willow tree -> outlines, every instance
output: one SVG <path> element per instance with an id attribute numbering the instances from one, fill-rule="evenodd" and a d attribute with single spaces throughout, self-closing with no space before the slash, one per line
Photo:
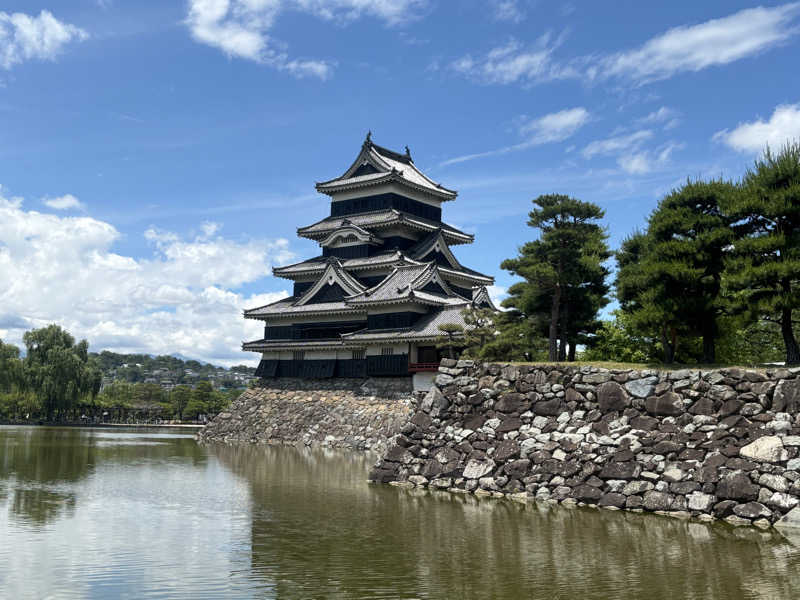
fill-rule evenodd
<path id="1" fill-rule="evenodd" d="M 41 399 L 48 420 L 61 419 L 72 409 L 76 407 L 81 397 L 88 396 L 95 397 L 100 389 L 101 373 L 89 362 L 88 343 L 84 340 L 76 344 L 74 337 L 57 325 L 51 325 L 47 327 L 27 332 L 22 336 L 27 352 L 23 364 L 24 375 L 28 386 Z"/>
<path id="2" fill-rule="evenodd" d="M 608 290 L 605 286 L 607 271 L 603 263 L 611 256 L 606 241 L 608 236 L 598 222 L 604 215 L 604 211 L 597 205 L 559 194 L 541 195 L 533 201 L 535 207 L 529 214 L 528 225 L 539 230 L 539 238 L 520 247 L 518 257 L 504 261 L 500 267 L 525 280 L 509 288 L 510 299 L 504 305 L 512 306 L 529 317 L 546 311 L 549 317 L 547 331 L 549 361 L 563 360 L 569 337 L 576 339 L 580 325 L 588 322 L 586 308 L 588 302 L 590 316 L 606 303 L 605 296 Z M 593 296 L 588 295 L 594 284 Z"/>
<path id="3" fill-rule="evenodd" d="M 9 344 L 5 344 L 0 338 L 0 392 L 9 391 L 14 387 L 20 384 L 21 372 L 21 364 L 19 360 L 19 350 L 16 346 Z"/>
<path id="4" fill-rule="evenodd" d="M 787 364 L 800 364 L 800 348 L 793 330 L 794 311 L 800 307 L 800 142 L 785 145 L 778 154 L 773 154 L 768 147 L 764 153 L 745 174 L 738 193 L 732 196 L 725 204 L 726 211 L 736 222 L 737 239 L 734 245 L 734 255 L 728 266 L 728 283 L 737 300 L 756 318 L 775 322 L 779 325 L 784 345 Z"/>

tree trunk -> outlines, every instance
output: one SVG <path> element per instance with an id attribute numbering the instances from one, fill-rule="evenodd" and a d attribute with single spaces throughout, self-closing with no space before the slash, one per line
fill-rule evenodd
<path id="1" fill-rule="evenodd" d="M 796 365 L 800 364 L 800 348 L 794 335 L 792 324 L 792 309 L 787 307 L 782 309 L 781 324 L 781 331 L 786 351 L 786 365 Z"/>
<path id="2" fill-rule="evenodd" d="M 551 308 L 551 319 L 549 327 L 549 361 L 553 362 L 557 362 L 558 358 L 558 327 L 560 307 L 561 293 L 560 284 L 557 283 L 554 290 Z"/>
<path id="3" fill-rule="evenodd" d="M 572 340 L 570 343 L 569 341 L 568 361 L 571 362 L 575 362 L 576 356 L 576 343 Z"/>
<path id="4" fill-rule="evenodd" d="M 661 333 L 663 350 L 664 352 L 664 360 L 665 364 L 671 364 L 674 362 L 675 352 L 675 346 L 674 341 L 675 335 L 673 329 L 671 339 L 667 335 L 667 327 L 664 326 Z"/>
<path id="5" fill-rule="evenodd" d="M 559 335 L 560 339 L 558 357 L 559 362 L 565 361 L 567 357 L 567 329 L 569 314 L 569 303 L 565 301 L 560 312 L 560 333 Z"/>
<path id="6" fill-rule="evenodd" d="M 712 313 L 704 320 L 703 327 L 703 363 L 708 364 L 715 364 L 716 362 L 715 346 L 716 330 L 716 316 Z"/>

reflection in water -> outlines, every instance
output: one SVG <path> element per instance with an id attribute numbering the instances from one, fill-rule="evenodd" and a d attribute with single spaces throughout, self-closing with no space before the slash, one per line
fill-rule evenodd
<path id="1" fill-rule="evenodd" d="M 366 484 L 363 479 L 371 461 L 360 456 L 271 447 L 218 447 L 213 450 L 218 459 L 250 482 L 254 507 L 252 530 L 253 573 L 275 582 L 279 597 L 354 597 L 585 598 L 647 597 L 652 598 L 797 598 L 800 593 L 800 549 L 776 533 L 646 515 L 514 502 Z"/>
<path id="2" fill-rule="evenodd" d="M 0 598 L 21 598 L 530 598 L 800 598 L 800 544 L 774 533 L 619 512 L 511 502 L 369 484 L 364 480 L 374 456 L 279 447 L 199 447 L 190 436 L 140 431 L 0 427 Z"/>

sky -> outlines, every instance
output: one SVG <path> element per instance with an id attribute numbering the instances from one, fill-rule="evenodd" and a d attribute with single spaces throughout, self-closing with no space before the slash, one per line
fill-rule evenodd
<path id="1" fill-rule="evenodd" d="M 497 300 L 514 280 L 498 266 L 536 233 L 525 224 L 532 199 L 543 193 L 564 193 L 602 206 L 611 248 L 644 223 L 661 198 L 688 178 L 739 178 L 767 144 L 774 147 L 800 137 L 800 3 L 757 4 L 732 0 L 660 3 L 619 0 L 614 3 L 519 0 L 0 0 L 0 339 L 19 345 L 24 331 L 56 322 L 98 350 L 181 355 L 224 365 L 258 362 L 255 355 L 240 352 L 241 341 L 260 338 L 261 324 L 241 319 L 241 311 L 288 295 L 292 282 L 273 277 L 270 269 L 320 254 L 316 243 L 296 238 L 296 230 L 329 214 L 329 197 L 315 193 L 314 183 L 337 177 L 352 163 L 368 130 L 376 143 L 401 151 L 408 144 L 418 168 L 460 195 L 444 205 L 444 221 L 476 235 L 475 244 L 453 249 L 460 262 L 497 278 L 492 293 Z"/>

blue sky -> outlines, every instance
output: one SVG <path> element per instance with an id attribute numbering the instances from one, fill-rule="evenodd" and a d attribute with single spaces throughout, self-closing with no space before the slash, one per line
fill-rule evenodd
<path id="1" fill-rule="evenodd" d="M 776 145 L 800 136 L 800 4 L 757 4 L 733 1 L 696 3 L 392 0 L 193 0 L 189 2 L 102 0 L 4 1 L 0 9 L 0 338 L 18 343 L 23 330 L 56 321 L 91 341 L 94 349 L 178 353 L 228 365 L 241 361 L 240 340 L 258 336 L 258 325 L 241 322 L 241 308 L 281 297 L 291 283 L 271 276 L 271 266 L 316 255 L 316 244 L 295 237 L 295 229 L 326 216 L 330 204 L 312 185 L 340 174 L 353 160 L 368 129 L 378 143 L 398 150 L 409 144 L 417 166 L 460 194 L 444 211 L 446 221 L 476 234 L 475 245 L 455 248 L 460 261 L 497 278 L 497 295 L 513 281 L 497 265 L 534 234 L 525 224 L 531 199 L 542 193 L 566 193 L 603 206 L 612 246 L 642 224 L 661 196 L 690 176 L 737 178 L 767 142 Z"/>

